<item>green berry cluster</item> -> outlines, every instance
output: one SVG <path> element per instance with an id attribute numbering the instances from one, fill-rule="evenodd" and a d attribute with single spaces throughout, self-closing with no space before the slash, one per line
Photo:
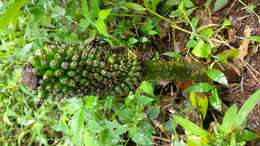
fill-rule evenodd
<path id="1" fill-rule="evenodd" d="M 102 45 L 91 45 L 86 47 L 74 46 L 60 46 L 41 49 L 39 55 L 34 55 L 31 62 L 33 67 L 37 72 L 37 77 L 38 75 L 41 90 L 53 93 L 64 93 L 65 96 L 67 93 L 77 94 L 112 95 L 120 96 L 128 94 L 130 91 L 135 89 L 139 82 L 141 74 L 141 67 L 136 52 L 123 48 L 112 48 Z"/>

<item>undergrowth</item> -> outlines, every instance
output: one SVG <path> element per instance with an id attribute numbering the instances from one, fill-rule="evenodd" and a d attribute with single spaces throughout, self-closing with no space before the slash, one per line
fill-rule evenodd
<path id="1" fill-rule="evenodd" d="M 236 59 L 239 53 L 238 49 L 228 44 L 221 35 L 232 24 L 231 20 L 225 19 L 219 24 L 213 24 L 203 25 L 199 23 L 200 18 L 194 15 L 195 10 L 202 7 L 205 14 L 209 13 L 209 7 L 214 7 L 214 11 L 218 11 L 228 3 L 220 0 L 215 2 L 208 0 L 201 6 L 197 6 L 190 0 L 152 0 L 136 1 L 76 0 L 13 0 L 9 1 L 3 0 L 0 4 L 0 11 L 1 15 L 0 22 L 0 105 L 0 145 L 81 145 L 94 146 L 129 145 L 133 144 L 140 145 L 155 145 L 159 141 L 167 142 L 177 146 L 188 144 L 192 146 L 199 145 L 245 145 L 246 141 L 251 141 L 260 137 L 254 133 L 246 129 L 246 116 L 258 101 L 260 96 L 259 90 L 254 93 L 238 112 L 237 105 L 232 105 L 227 111 L 223 111 L 221 98 L 216 83 L 228 87 L 228 81 L 222 70 L 214 68 L 214 64 L 229 63 L 230 58 Z M 41 48 L 59 44 L 73 44 L 82 45 L 87 44 L 98 38 L 107 41 L 111 47 L 118 46 L 140 51 L 140 54 L 148 52 L 150 47 L 155 44 L 154 41 L 166 37 L 162 27 L 162 23 L 167 25 L 169 29 L 189 35 L 184 51 L 177 52 L 156 50 L 152 59 L 158 59 L 160 55 L 165 56 L 169 60 L 183 59 L 190 55 L 194 60 L 204 62 L 208 68 L 207 74 L 211 81 L 195 83 L 185 91 L 188 95 L 189 107 L 199 113 L 199 118 L 202 122 L 211 108 L 224 115 L 223 121 L 214 120 L 212 127 L 206 127 L 201 124 L 189 121 L 181 111 L 170 115 L 167 120 L 163 119 L 159 99 L 156 91 L 157 81 L 142 81 L 136 91 L 132 91 L 124 98 L 113 96 L 101 97 L 94 95 L 87 95 L 80 98 L 58 98 L 52 95 L 44 95 L 40 92 L 31 90 L 21 83 L 21 73 L 25 64 L 31 60 L 31 56 Z M 259 18 L 252 5 L 245 8 Z M 259 43 L 259 36 L 250 36 L 249 39 Z M 229 49 L 223 51 L 218 51 L 219 46 L 225 46 Z M 181 136 L 183 132 L 180 126 L 184 129 L 186 137 Z"/>

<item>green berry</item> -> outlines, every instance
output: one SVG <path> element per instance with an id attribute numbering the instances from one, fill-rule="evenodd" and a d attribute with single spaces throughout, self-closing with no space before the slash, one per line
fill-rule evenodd
<path id="1" fill-rule="evenodd" d="M 67 70 L 69 67 L 69 63 L 67 62 L 63 62 L 61 65 L 61 67 L 62 69 Z"/>
<path id="2" fill-rule="evenodd" d="M 50 68 L 54 70 L 58 69 L 59 67 L 59 62 L 55 60 L 52 60 L 50 63 Z"/>

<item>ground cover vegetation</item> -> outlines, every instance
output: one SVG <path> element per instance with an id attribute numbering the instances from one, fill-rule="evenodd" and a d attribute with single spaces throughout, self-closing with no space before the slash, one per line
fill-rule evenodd
<path id="1" fill-rule="evenodd" d="M 145 0 L 8 0 L 1 0 L 0 5 L 0 134 L 0 145 L 58 145 L 95 146 L 134 145 L 215 146 L 230 146 L 255 145 L 259 144 L 260 134 L 260 81 L 260 55 L 259 51 L 260 33 L 260 2 L 256 0 Z"/>

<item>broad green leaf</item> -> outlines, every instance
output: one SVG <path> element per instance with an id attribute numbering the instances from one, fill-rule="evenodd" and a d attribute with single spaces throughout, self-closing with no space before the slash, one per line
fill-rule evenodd
<path id="1" fill-rule="evenodd" d="M 184 5 L 186 8 L 190 8 L 195 6 L 192 1 L 193 0 L 182 0 L 184 4 Z"/>
<path id="2" fill-rule="evenodd" d="M 212 105 L 214 109 L 218 110 L 220 113 L 222 110 L 222 105 L 221 107 L 222 101 L 220 97 L 219 98 L 218 92 L 216 88 L 214 88 L 211 92 L 211 96 L 209 98 L 210 104 Z"/>
<path id="3" fill-rule="evenodd" d="M 199 41 L 196 45 L 192 51 L 192 55 L 193 54 L 196 56 L 203 58 L 208 58 L 209 55 L 211 51 L 211 46 L 203 41 L 204 40 L 199 40 Z"/>
<path id="4" fill-rule="evenodd" d="M 106 25 L 104 21 L 104 20 L 99 18 L 96 22 L 96 27 L 99 33 L 104 36 L 106 37 L 110 36 L 109 35 L 106 29 Z"/>
<path id="5" fill-rule="evenodd" d="M 97 101 L 97 97 L 95 96 L 85 96 L 84 99 L 85 107 L 86 109 L 90 109 L 94 107 L 95 105 L 96 107 Z"/>
<path id="6" fill-rule="evenodd" d="M 214 32 L 212 28 L 207 28 L 203 29 L 201 32 L 200 30 L 200 35 L 202 35 L 202 37 L 206 38 L 204 39 L 208 39 L 213 35 L 213 31 Z"/>
<path id="7" fill-rule="evenodd" d="M 133 45 L 137 43 L 138 41 L 135 37 L 131 37 L 129 38 L 127 43 L 130 45 Z"/>
<path id="8" fill-rule="evenodd" d="M 197 28 L 199 20 L 200 19 L 196 17 L 192 17 L 191 23 L 192 25 L 192 29 L 195 30 Z"/>
<path id="9" fill-rule="evenodd" d="M 112 10 L 113 9 L 102 9 L 104 10 L 100 10 L 99 13 L 99 17 L 100 19 L 104 19 L 105 20 L 110 14 Z"/>
<path id="10" fill-rule="evenodd" d="M 216 0 L 214 7 L 214 11 L 216 12 L 220 10 L 226 6 L 228 4 L 229 0 Z"/>
<path id="11" fill-rule="evenodd" d="M 186 88 L 186 92 L 190 93 L 191 92 L 208 92 L 212 90 L 213 88 L 214 90 L 214 86 L 210 85 L 211 84 L 200 82 L 202 83 L 197 83 L 193 85 L 187 89 Z"/>
<path id="12" fill-rule="evenodd" d="M 208 134 L 209 133 L 205 130 L 201 128 L 195 124 L 190 121 L 179 116 L 175 115 L 173 118 L 174 121 L 178 124 L 182 126 L 185 130 L 186 131 L 187 131 L 195 135 L 200 136 L 207 136 Z"/>
<path id="13" fill-rule="evenodd" d="M 234 125 L 235 119 L 237 115 L 237 111 L 238 109 L 236 105 L 237 104 L 235 104 L 231 106 L 226 112 L 224 117 L 220 128 L 225 132 L 223 133 L 227 133 L 230 129 L 234 127 Z"/>
<path id="14" fill-rule="evenodd" d="M 186 47 L 190 49 L 195 47 L 198 43 L 199 42 L 193 39 L 191 39 L 186 43 Z"/>
<path id="15" fill-rule="evenodd" d="M 9 7 L 0 18 L 0 31 L 6 31 L 8 28 L 9 24 L 12 24 L 13 27 L 15 27 L 19 16 L 21 7 L 27 3 L 27 0 L 16 0 L 12 3 L 11 3 Z"/>
<path id="16" fill-rule="evenodd" d="M 254 94 L 250 96 L 242 106 L 239 111 L 236 117 L 235 122 L 236 126 L 239 127 L 241 126 L 244 121 L 246 121 L 247 116 L 249 113 L 259 101 L 260 99 L 260 90 L 258 89 Z"/>
<path id="17" fill-rule="evenodd" d="M 251 36 L 247 38 L 250 40 L 255 41 L 259 43 L 260 43 L 260 36 Z"/>
<path id="18" fill-rule="evenodd" d="M 84 133 L 83 137 L 84 145 L 87 146 L 100 146 L 97 142 L 94 137 L 95 136 L 91 134 L 85 129 L 84 128 Z"/>
<path id="19" fill-rule="evenodd" d="M 225 19 L 221 27 L 224 28 L 230 26 L 231 26 L 232 23 L 231 22 L 229 19 Z"/>
<path id="20" fill-rule="evenodd" d="M 150 82 L 146 81 L 143 81 L 140 86 L 139 88 L 144 92 L 149 95 L 154 96 L 153 89 L 153 87 Z"/>
<path id="21" fill-rule="evenodd" d="M 152 11 L 156 11 L 156 8 L 160 1 L 161 0 L 144 0 L 144 3 L 145 7 L 151 9 Z"/>
<path id="22" fill-rule="evenodd" d="M 180 53 L 176 52 L 167 52 L 160 54 L 166 56 L 179 59 L 183 57 L 182 56 Z"/>
<path id="23" fill-rule="evenodd" d="M 149 97 L 140 95 L 139 97 L 138 95 L 137 102 L 138 105 L 146 106 L 151 104 L 154 100 L 154 99 Z"/>
<path id="24" fill-rule="evenodd" d="M 99 9 L 100 11 L 99 4 L 99 0 L 90 0 L 91 11 L 90 9 L 91 16 L 90 14 L 91 18 L 97 18 L 98 17 Z"/>
<path id="25" fill-rule="evenodd" d="M 253 141 L 257 139 L 258 138 L 260 137 L 255 133 L 251 131 L 247 130 L 244 130 L 240 132 L 239 133 L 237 137 L 237 141 L 240 142 L 249 141 Z"/>
<path id="26" fill-rule="evenodd" d="M 220 71 L 217 69 L 209 69 L 207 72 L 208 77 L 213 80 L 224 85 L 228 86 L 228 82 L 226 77 L 225 77 L 224 73 Z"/>
<path id="27" fill-rule="evenodd" d="M 77 5 L 76 6 L 76 1 L 70 1 L 67 6 L 66 9 L 66 15 L 70 15 L 71 17 L 75 17 L 76 13 Z"/>
<path id="28" fill-rule="evenodd" d="M 206 116 L 208 107 L 208 100 L 207 96 L 203 96 L 195 93 L 196 92 L 191 92 L 189 95 L 190 100 L 192 105 L 195 109 L 199 109 L 202 114 L 202 115 L 203 120 Z"/>
<path id="29" fill-rule="evenodd" d="M 91 19 L 90 16 L 88 8 L 88 5 L 86 0 L 81 0 L 81 12 L 84 17 Z"/>
<path id="30" fill-rule="evenodd" d="M 86 28 L 91 24 L 91 21 L 88 19 L 80 19 L 80 26 L 85 29 Z"/>
<path id="31" fill-rule="evenodd" d="M 233 49 L 227 50 L 224 51 L 220 53 L 216 56 L 217 60 L 224 63 L 228 63 L 228 58 L 237 58 L 237 57 L 239 54 L 239 50 L 234 48 Z"/>
<path id="32" fill-rule="evenodd" d="M 129 133 L 129 137 L 136 143 L 140 145 L 143 145 L 148 146 L 153 144 L 152 139 L 150 139 L 144 132 L 146 131 L 137 130 L 139 129 L 135 127 L 131 127 Z"/>
<path id="33" fill-rule="evenodd" d="M 125 5 L 125 6 L 130 9 L 138 11 L 147 11 L 145 10 L 147 9 L 142 6 L 136 3 L 131 2 L 127 2 L 123 4 Z"/>
<path id="34" fill-rule="evenodd" d="M 102 126 L 96 121 L 92 119 L 88 121 L 87 126 L 88 131 L 92 133 L 94 135 L 101 132 L 102 130 Z"/>

